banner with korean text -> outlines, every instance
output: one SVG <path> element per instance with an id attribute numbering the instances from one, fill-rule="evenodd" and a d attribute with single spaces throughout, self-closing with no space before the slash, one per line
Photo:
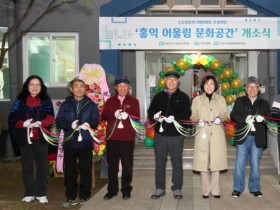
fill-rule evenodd
<path id="1" fill-rule="evenodd" d="M 246 17 L 100 17 L 99 22 L 99 45 L 101 50 L 115 49 L 154 50 L 185 50 L 224 49 L 280 49 L 280 18 L 252 17 Z"/>

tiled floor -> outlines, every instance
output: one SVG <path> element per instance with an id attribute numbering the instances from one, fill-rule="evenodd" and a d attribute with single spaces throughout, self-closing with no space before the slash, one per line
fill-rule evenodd
<path id="1" fill-rule="evenodd" d="M 276 175 L 263 175 L 261 178 L 262 193 L 264 194 L 262 198 L 256 198 L 249 193 L 247 188 L 239 198 L 231 198 L 232 186 L 232 174 L 222 174 L 220 182 L 221 186 L 221 198 L 219 199 L 212 197 L 208 199 L 203 199 L 201 193 L 200 176 L 193 174 L 190 172 L 185 172 L 184 177 L 184 183 L 182 191 L 184 198 L 181 200 L 174 200 L 171 189 L 171 178 L 168 174 L 166 184 L 167 184 L 166 195 L 158 200 L 154 200 L 150 198 L 151 195 L 154 190 L 154 176 L 149 175 L 145 176 L 133 176 L 133 188 L 131 200 L 123 200 L 121 192 L 119 195 L 108 201 L 103 200 L 103 197 L 106 193 L 106 186 L 86 203 L 81 209 L 84 210 L 149 210 L 197 210 L 238 210 L 236 209 L 245 210 L 280 210 L 280 192 L 279 177 Z"/>
<path id="2" fill-rule="evenodd" d="M 239 198 L 231 198 L 233 180 L 232 173 L 225 173 L 220 175 L 221 194 L 221 198 L 217 199 L 211 196 L 207 199 L 202 199 L 200 177 L 198 174 L 193 174 L 191 170 L 184 170 L 184 183 L 182 191 L 183 195 L 183 200 L 174 200 L 171 188 L 171 174 L 169 170 L 166 175 L 166 195 L 158 200 L 154 200 L 150 198 L 151 195 L 155 189 L 155 179 L 153 175 L 153 172 L 149 171 L 138 173 L 134 173 L 133 182 L 133 188 L 131 200 L 123 200 L 121 192 L 115 197 L 107 201 L 102 198 L 107 193 L 107 185 L 103 188 L 84 205 L 81 209 L 84 210 L 182 210 L 252 210 L 280 210 L 280 184 L 279 186 L 280 175 L 265 173 L 261 177 L 261 185 L 263 194 L 264 194 L 262 198 L 257 198 L 250 194 L 247 188 L 245 190 Z M 187 138 L 184 145 L 184 149 L 193 149 L 194 138 Z M 136 148 L 146 148 L 142 145 L 138 144 Z M 248 183 L 248 175 L 246 178 L 246 183 Z"/>

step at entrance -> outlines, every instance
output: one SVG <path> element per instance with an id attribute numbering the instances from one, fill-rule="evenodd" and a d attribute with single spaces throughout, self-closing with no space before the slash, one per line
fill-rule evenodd
<path id="1" fill-rule="evenodd" d="M 143 142 L 139 142 L 135 147 L 134 156 L 134 175 L 150 175 L 154 174 L 155 170 L 155 163 L 154 148 L 149 148 L 145 146 Z M 194 147 L 194 139 L 187 139 L 184 144 L 183 157 L 183 168 L 185 172 L 192 172 L 193 153 L 194 153 L 193 147 Z M 266 149 L 263 153 L 261 160 L 260 170 L 262 175 L 268 174 L 269 175 L 277 175 L 277 169 L 274 165 L 273 160 L 268 149 Z M 227 148 L 228 168 L 227 173 L 233 173 L 235 162 L 235 152 L 236 150 L 234 146 L 228 144 Z M 167 173 L 170 173 L 172 168 L 170 158 L 169 156 L 168 159 L 166 169 Z M 247 173 L 248 175 L 250 166 L 247 166 Z"/>

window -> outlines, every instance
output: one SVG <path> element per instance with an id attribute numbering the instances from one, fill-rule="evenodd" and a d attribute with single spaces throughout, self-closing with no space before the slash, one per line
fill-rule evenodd
<path id="1" fill-rule="evenodd" d="M 191 0 L 175 0 L 175 5 L 193 5 L 193 1 Z"/>
<path id="2" fill-rule="evenodd" d="M 24 37 L 23 42 L 23 57 L 24 55 L 23 64 L 24 68 L 23 77 L 24 82 L 28 76 L 35 74 L 41 77 L 46 85 L 50 87 L 54 87 L 65 86 L 65 84 L 74 78 L 78 73 L 78 60 L 78 34 L 74 33 L 29 33 Z"/>
<path id="3" fill-rule="evenodd" d="M 238 5 L 238 3 L 233 0 L 227 0 L 226 3 L 228 5 Z"/>
<path id="4" fill-rule="evenodd" d="M 201 5 L 219 5 L 219 0 L 201 0 Z"/>
<path id="5" fill-rule="evenodd" d="M 8 55 L 8 51 L 5 55 L 3 63 L 3 66 L 1 70 L 0 68 L 0 100 L 6 100 L 10 98 L 10 90 L 9 85 L 10 87 L 9 80 L 9 70 Z M 0 46 L 2 46 L 3 32 L 4 34 L 7 30 L 7 28 L 5 27 L 0 27 Z M 8 44 L 6 41 L 4 48 L 6 49 L 8 48 Z M 1 55 L 1 50 L 0 53 Z"/>

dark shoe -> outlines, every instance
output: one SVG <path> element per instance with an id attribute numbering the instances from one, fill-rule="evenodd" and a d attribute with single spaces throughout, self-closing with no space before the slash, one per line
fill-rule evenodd
<path id="1" fill-rule="evenodd" d="M 158 199 L 163 196 L 166 195 L 165 190 L 160 189 L 156 189 L 156 191 L 152 194 L 151 198 L 154 199 Z"/>
<path id="2" fill-rule="evenodd" d="M 220 199 L 220 195 L 215 195 L 212 197 L 219 199 Z"/>
<path id="3" fill-rule="evenodd" d="M 111 199 L 118 194 L 117 192 L 113 193 L 114 192 L 109 192 L 104 196 L 104 200 L 110 200 Z"/>
<path id="4" fill-rule="evenodd" d="M 80 205 L 84 205 L 89 199 L 80 199 Z"/>
<path id="5" fill-rule="evenodd" d="M 252 194 L 256 197 L 262 197 L 264 195 L 259 191 L 255 191 L 257 192 L 249 192 Z"/>
<path id="6" fill-rule="evenodd" d="M 236 198 L 239 197 L 240 197 L 241 193 L 241 192 L 234 190 L 232 193 L 232 197 Z"/>
<path id="7" fill-rule="evenodd" d="M 126 200 L 130 199 L 131 198 L 131 194 L 129 193 L 123 193 L 123 199 Z"/>
<path id="8" fill-rule="evenodd" d="M 78 201 L 75 199 L 72 200 L 71 199 L 67 200 L 66 202 L 64 202 L 62 206 L 64 207 L 62 208 L 70 208 L 70 207 L 78 204 Z"/>
<path id="9" fill-rule="evenodd" d="M 209 197 L 210 196 L 203 195 L 201 196 L 205 199 L 208 199 Z"/>
<path id="10" fill-rule="evenodd" d="M 174 199 L 182 199 L 183 197 L 182 192 L 181 194 L 181 190 L 177 189 L 178 190 L 174 190 L 173 193 Z"/>

